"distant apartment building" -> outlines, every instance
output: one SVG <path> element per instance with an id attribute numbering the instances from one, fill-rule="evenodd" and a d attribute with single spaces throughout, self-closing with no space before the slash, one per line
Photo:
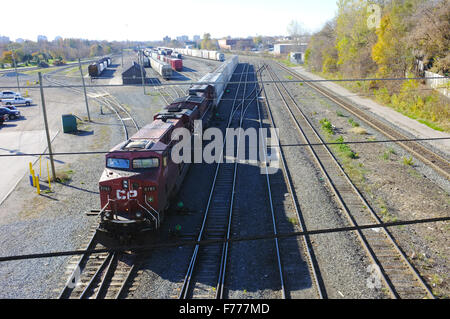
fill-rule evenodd
<path id="1" fill-rule="evenodd" d="M 42 35 L 38 35 L 37 38 L 37 42 L 39 42 L 48 41 L 46 36 Z"/>
<path id="2" fill-rule="evenodd" d="M 189 41 L 189 37 L 187 35 L 184 35 L 176 37 L 177 41 L 182 42 L 184 42 Z"/>
<path id="3" fill-rule="evenodd" d="M 0 36 L 0 43 L 4 43 L 6 44 L 10 42 L 10 38 L 6 36 Z"/>
<path id="4" fill-rule="evenodd" d="M 195 42 L 200 41 L 201 38 L 200 35 L 194 35 L 193 38 L 194 43 Z"/>
<path id="5" fill-rule="evenodd" d="M 274 51 L 273 49 L 274 54 L 278 55 L 287 54 L 291 52 L 305 52 L 307 48 L 308 43 L 302 43 L 298 44 L 292 43 L 276 43 L 278 44 L 274 44 Z"/>
<path id="6" fill-rule="evenodd" d="M 56 36 L 54 39 L 54 41 L 58 41 L 62 39 L 62 37 L 60 36 Z"/>
<path id="7" fill-rule="evenodd" d="M 249 49 L 254 47 L 253 39 L 220 39 L 219 41 L 218 39 L 218 44 L 221 49 L 228 50 L 242 50 Z"/>
<path id="8" fill-rule="evenodd" d="M 163 39 L 163 43 L 164 41 L 166 43 L 171 41 L 171 38 L 169 36 L 165 36 Z"/>
<path id="9" fill-rule="evenodd" d="M 18 38 L 14 41 L 17 43 L 24 43 L 25 40 L 22 38 Z"/>

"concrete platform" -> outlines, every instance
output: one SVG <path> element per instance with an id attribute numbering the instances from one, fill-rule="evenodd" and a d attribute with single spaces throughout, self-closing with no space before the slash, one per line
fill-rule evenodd
<path id="1" fill-rule="evenodd" d="M 35 130 L 33 131 L 24 131 L 20 132 L 16 131 L 2 131 L 0 135 L 0 154 L 40 153 L 47 151 L 47 144 L 46 135 L 44 130 Z M 0 157 L 0 205 L 1 205 L 23 176 L 29 172 L 29 162 L 35 163 L 39 158 L 39 156 L 19 156 L 15 157 Z M 42 165 L 42 175 L 46 177 L 46 160 L 43 158 Z M 59 132 L 50 131 L 51 140 L 53 140 Z M 35 172 L 39 174 L 39 167 L 35 168 Z"/>

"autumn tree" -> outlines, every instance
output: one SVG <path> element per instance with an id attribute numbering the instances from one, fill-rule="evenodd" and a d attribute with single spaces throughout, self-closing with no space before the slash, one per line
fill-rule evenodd
<path id="1" fill-rule="evenodd" d="M 211 50 L 215 50 L 216 48 L 216 46 L 214 42 L 213 42 L 209 33 L 205 33 L 201 42 L 201 49 Z"/>

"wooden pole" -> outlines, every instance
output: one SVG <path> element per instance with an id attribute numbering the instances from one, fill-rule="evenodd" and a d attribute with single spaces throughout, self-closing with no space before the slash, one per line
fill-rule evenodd
<path id="1" fill-rule="evenodd" d="M 45 104 L 44 93 L 43 89 L 42 76 L 41 72 L 38 72 L 40 88 L 42 106 L 45 129 L 48 147 L 48 150 L 51 164 L 53 181 L 56 181 L 56 176 L 54 162 L 52 150 L 51 145 L 51 141 L 48 126 L 46 110 Z"/>

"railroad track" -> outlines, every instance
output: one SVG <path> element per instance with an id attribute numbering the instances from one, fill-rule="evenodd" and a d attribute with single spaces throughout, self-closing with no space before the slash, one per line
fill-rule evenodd
<path id="1" fill-rule="evenodd" d="M 134 279 L 134 275 L 142 262 L 144 255 L 130 252 L 120 253 L 106 253 L 84 254 L 81 258 L 72 260 L 70 269 L 71 273 L 59 296 L 59 299 L 118 299 L 125 296 L 127 289 L 130 288 L 130 282 Z M 98 232 L 95 230 L 85 250 L 100 249 L 105 249 L 106 247 L 98 241 Z"/>
<path id="2" fill-rule="evenodd" d="M 409 140 L 411 138 L 396 130 L 394 128 L 371 116 L 362 110 L 343 100 L 343 99 L 314 83 L 309 82 L 305 82 L 307 85 L 327 98 L 331 100 L 362 121 L 376 130 L 380 132 L 390 139 L 395 140 Z M 403 142 L 395 142 L 412 154 L 412 155 L 431 167 L 437 172 L 448 180 L 450 179 L 450 163 L 448 160 L 416 141 L 411 141 Z M 304 81 L 309 80 L 279 63 L 276 64 L 295 78 Z"/>
<path id="3" fill-rule="evenodd" d="M 228 251 L 224 244 L 214 244 L 201 247 L 197 244 L 194 249 L 179 295 L 179 299 L 196 298 L 223 298 L 224 281 L 226 269 L 226 263 Z M 225 146 L 220 155 L 220 160 L 217 165 L 202 223 L 197 239 L 199 241 L 209 239 L 225 239 L 229 234 L 229 230 L 232 216 L 234 191 L 236 183 L 236 169 L 237 161 L 234 163 L 223 162 Z M 244 83 L 244 89 L 240 93 L 244 73 L 246 73 L 245 78 L 248 77 L 249 64 L 244 64 L 244 70 L 239 77 L 239 81 L 230 114 L 227 124 L 227 128 L 237 123 L 235 117 L 238 117 L 237 122 L 240 123 L 243 112 L 243 103 L 238 103 L 239 100 L 245 99 L 246 91 L 246 83 Z M 240 108 L 241 112 L 237 113 Z"/>
<path id="4" fill-rule="evenodd" d="M 88 93 L 87 91 L 87 96 L 92 99 L 97 101 L 102 108 L 103 105 L 112 111 L 117 117 L 121 123 L 124 131 L 124 135 L 127 140 L 131 134 L 130 131 L 133 129 L 134 133 L 138 131 L 139 127 L 137 123 L 128 110 L 113 96 L 108 92 L 102 89 L 96 88 L 92 88 Z M 44 74 L 43 76 L 45 80 L 49 82 L 59 86 L 63 86 L 67 89 L 72 91 L 78 94 L 84 94 L 83 89 L 76 87 L 65 87 L 71 84 L 52 78 L 55 73 L 60 72 L 66 68 L 74 67 L 70 66 L 63 68 Z M 126 123 L 131 121 L 131 126 Z"/>
<path id="5" fill-rule="evenodd" d="M 276 90 L 295 127 L 307 145 L 316 164 L 322 173 L 329 187 L 343 211 L 351 226 L 370 224 L 374 222 L 380 224 L 381 220 L 364 197 L 352 182 L 344 170 L 316 130 L 294 98 L 269 65 L 267 70 L 271 80 L 275 82 L 273 86 Z M 393 298 L 434 298 L 431 291 L 412 264 L 408 260 L 405 254 L 401 249 L 387 228 L 382 227 L 377 231 L 373 230 L 355 231 L 357 236 L 382 282 Z"/>
<path id="6" fill-rule="evenodd" d="M 268 166 L 269 162 L 264 151 L 263 161 L 265 168 L 266 181 L 268 197 L 272 219 L 274 234 L 292 232 L 292 225 L 286 219 L 283 202 L 286 200 L 286 195 L 280 193 L 272 192 L 272 189 L 280 188 L 286 184 L 290 201 L 289 207 L 294 211 L 299 227 L 298 231 L 306 231 L 306 226 L 299 207 L 295 199 L 296 197 L 292 181 L 287 171 L 288 167 L 285 159 L 283 150 L 279 147 L 280 141 L 278 134 L 275 133 L 276 146 L 275 147 L 267 146 L 263 140 L 263 149 L 270 148 L 270 154 L 277 153 L 281 160 L 281 165 L 282 175 L 276 174 L 269 174 Z M 319 268 L 317 264 L 310 237 L 303 235 L 301 244 L 296 237 L 283 239 L 283 243 L 286 247 L 286 251 L 295 251 L 300 244 L 303 249 L 309 269 L 312 283 L 319 299 L 326 298 L 326 292 L 323 286 Z M 279 243 L 277 237 L 275 241 L 279 272 L 283 299 L 292 297 L 290 291 L 289 287 L 294 286 L 289 276 L 284 275 L 283 268 L 295 269 L 299 267 L 298 263 L 298 259 L 287 256 L 281 262 Z M 260 129 L 262 127 L 263 117 L 269 119 L 272 128 L 276 128 L 273 118 L 264 84 L 262 84 L 263 99 L 257 101 L 257 105 Z M 262 70 L 267 69 L 267 64 L 263 64 Z M 262 83 L 262 74 L 259 75 Z"/>

